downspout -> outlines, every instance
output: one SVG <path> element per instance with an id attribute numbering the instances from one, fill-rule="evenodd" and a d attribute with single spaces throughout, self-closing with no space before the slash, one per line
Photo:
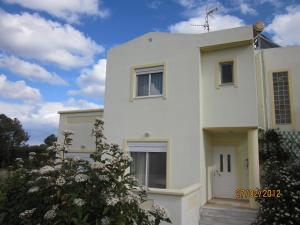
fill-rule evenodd
<path id="1" fill-rule="evenodd" d="M 260 59 L 261 57 L 260 63 L 262 76 L 263 90 L 263 96 L 264 114 L 264 124 L 267 129 L 268 129 L 268 113 L 267 96 L 267 87 L 266 82 L 267 84 L 267 79 L 265 71 L 264 54 L 264 50 L 262 49 L 260 49 Z"/>

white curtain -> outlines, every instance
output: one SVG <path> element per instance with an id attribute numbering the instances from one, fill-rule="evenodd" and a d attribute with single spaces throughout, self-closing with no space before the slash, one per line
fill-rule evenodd
<path id="1" fill-rule="evenodd" d="M 152 73 L 151 76 L 151 81 L 150 94 L 153 95 L 161 95 L 162 93 L 163 80 L 162 79 L 163 75 L 160 71 L 160 73 Z"/>
<path id="2" fill-rule="evenodd" d="M 145 179 L 146 171 L 146 153 L 140 152 L 132 152 L 131 155 L 133 159 L 133 163 L 132 163 L 130 171 L 136 178 L 139 182 L 140 184 L 145 185 L 146 183 L 146 177 Z"/>

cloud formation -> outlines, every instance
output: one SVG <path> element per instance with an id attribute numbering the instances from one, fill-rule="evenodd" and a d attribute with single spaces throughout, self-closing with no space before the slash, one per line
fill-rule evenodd
<path id="1" fill-rule="evenodd" d="M 266 27 L 265 31 L 266 31 L 273 35 L 273 40 L 277 43 L 284 46 L 287 45 L 299 45 L 300 43 L 300 32 L 299 25 L 298 21 L 300 21 L 300 4 L 298 5 L 290 6 L 286 8 L 286 13 L 278 15 L 275 16 L 270 24 Z"/>
<path id="2" fill-rule="evenodd" d="M 170 32 L 179 33 L 202 33 L 207 32 L 200 26 L 195 26 L 193 25 L 203 24 L 203 21 L 205 21 L 205 13 L 202 13 L 201 15 L 197 17 L 193 17 L 184 21 L 179 22 L 170 26 L 168 28 Z M 212 17 L 209 22 L 210 26 L 210 30 L 213 31 L 232 28 L 237 27 L 243 26 L 244 24 L 243 20 L 237 17 L 229 15 L 217 14 Z"/>
<path id="3" fill-rule="evenodd" d="M 36 59 L 36 60 L 55 64 L 63 68 L 73 68 L 86 66 L 91 64 L 95 55 L 104 51 L 104 48 L 78 30 L 67 24 L 64 25 L 60 23 L 45 19 L 36 14 L 23 13 L 19 14 L 11 14 L 4 11 L 0 11 L 0 48 L 7 53 L 26 58 Z"/>
<path id="4" fill-rule="evenodd" d="M 0 55 L 0 67 L 5 68 L 6 68 L 15 74 L 30 80 L 32 81 L 36 81 L 43 82 L 55 85 L 65 85 L 68 83 L 56 74 L 52 72 L 47 71 L 45 68 L 37 64 L 28 62 L 18 58 L 14 56 L 8 56 Z"/>
<path id="5" fill-rule="evenodd" d="M 14 82 L 7 80 L 6 76 L 2 74 L 0 74 L 0 97 L 2 98 L 20 100 L 31 102 L 35 101 L 39 101 L 41 99 L 41 95 L 39 90 L 26 85 L 27 84 L 23 81 L 18 81 Z M 0 106 L 1 110 L 3 109 Z"/>
<path id="6" fill-rule="evenodd" d="M 29 143 L 32 144 L 39 144 L 43 142 L 44 138 L 53 133 L 57 134 L 58 129 L 59 117 L 58 111 L 78 109 L 85 109 L 98 108 L 102 107 L 102 106 L 83 100 L 76 100 L 72 98 L 68 100 L 63 102 L 51 102 L 29 103 L 9 103 L 0 101 L 1 114 L 2 113 L 12 118 L 18 118 L 21 122 L 26 130 L 31 136 Z"/>
<path id="7" fill-rule="evenodd" d="M 28 8 L 34 10 L 45 12 L 55 17 L 65 20 L 70 23 L 78 22 L 82 16 L 95 16 L 103 18 L 107 18 L 110 14 L 109 10 L 101 6 L 101 1 L 97 0 L 67 0 L 69 1 L 61 0 L 5 0 L 5 2 L 12 4 L 17 4 L 25 8 Z"/>
<path id="8" fill-rule="evenodd" d="M 70 96 L 79 95 L 90 97 L 94 97 L 99 98 L 103 96 L 105 89 L 106 67 L 106 59 L 100 59 L 97 63 L 90 68 L 83 69 L 79 77 L 78 77 L 76 81 L 77 85 L 81 88 L 78 90 L 71 90 L 68 92 Z"/>

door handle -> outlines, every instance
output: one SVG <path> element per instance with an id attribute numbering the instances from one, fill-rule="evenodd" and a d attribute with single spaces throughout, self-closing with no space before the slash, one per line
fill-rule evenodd
<path id="1" fill-rule="evenodd" d="M 214 175 L 214 176 L 219 175 L 217 176 L 221 176 L 221 175 L 218 170 L 215 170 Z"/>

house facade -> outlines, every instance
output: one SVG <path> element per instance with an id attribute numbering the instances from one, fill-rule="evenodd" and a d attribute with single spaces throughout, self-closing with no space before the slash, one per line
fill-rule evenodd
<path id="1" fill-rule="evenodd" d="M 255 49 L 253 45 L 255 41 L 253 26 L 237 28 L 200 34 L 149 33 L 110 50 L 108 54 L 104 116 L 98 112 L 98 117 L 103 118 L 105 123 L 105 134 L 109 141 L 118 144 L 132 155 L 134 161 L 131 171 L 141 183 L 149 187 L 149 202 L 163 204 L 170 212 L 173 224 L 188 225 L 199 224 L 200 208 L 213 199 L 235 199 L 237 188 L 251 189 L 260 188 L 258 140 L 258 129 L 275 128 L 295 132 L 300 130 L 300 89 L 296 89 L 300 84 L 300 47 L 279 47 L 271 42 Z M 60 129 L 72 129 L 81 133 L 81 128 L 87 119 L 74 119 L 73 124 L 62 117 L 72 117 L 73 112 L 61 112 Z M 91 141 L 82 137 L 79 145 L 71 147 L 75 153 L 92 151 L 92 147 L 82 148 L 78 146 Z M 257 207 L 252 198 L 244 200 L 253 208 Z M 84 114 L 84 111 L 75 115 Z"/>

